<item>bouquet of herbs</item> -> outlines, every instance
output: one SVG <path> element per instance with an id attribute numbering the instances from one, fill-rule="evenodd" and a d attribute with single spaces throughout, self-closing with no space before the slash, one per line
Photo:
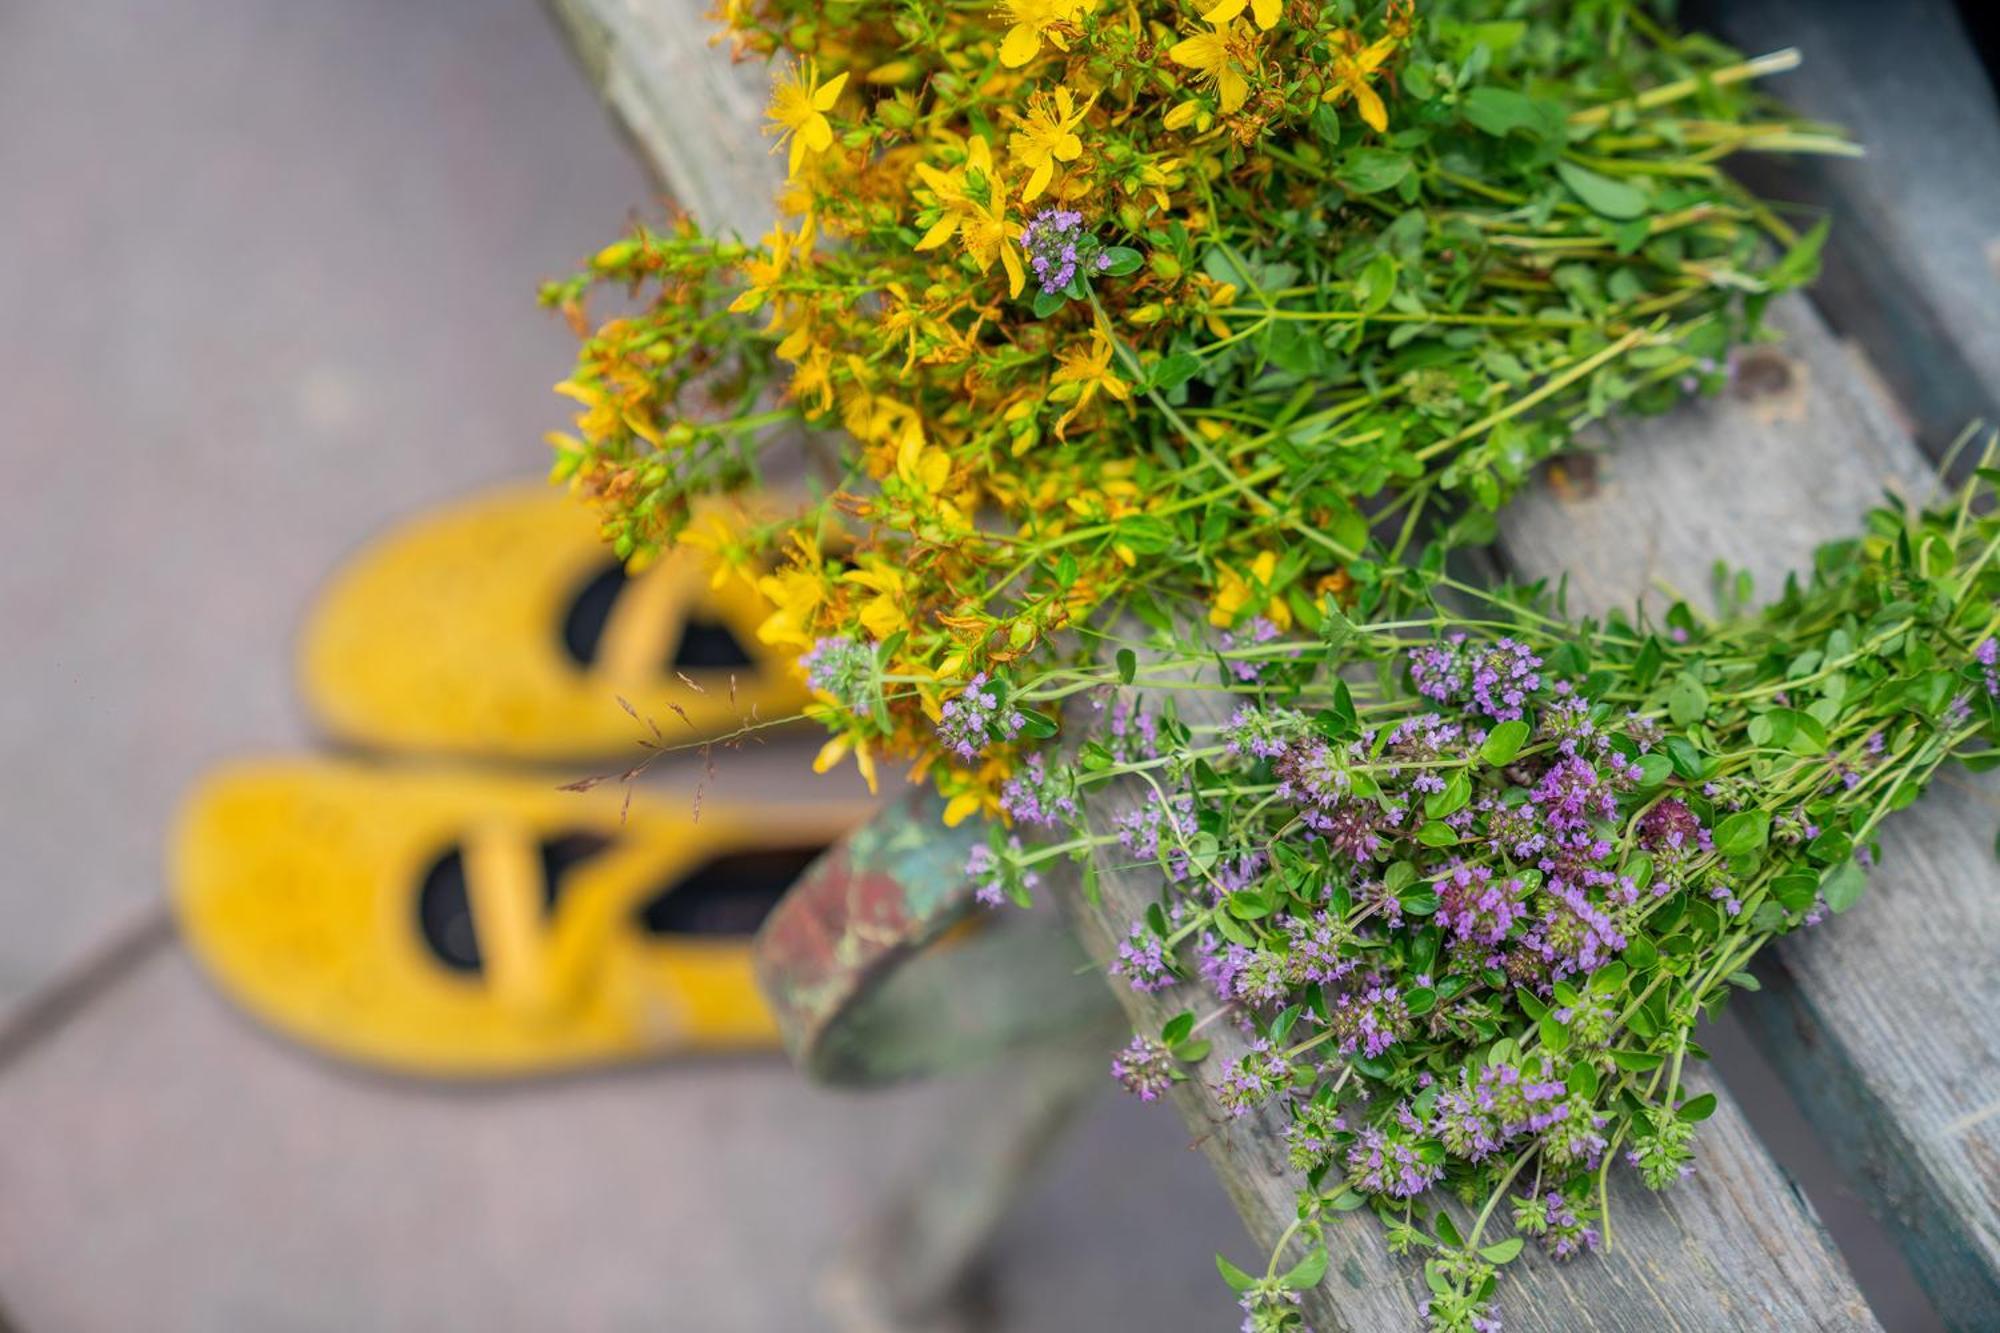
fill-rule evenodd
<path id="1" fill-rule="evenodd" d="M 1156 865 L 1165 891 L 1121 947 L 1114 971 L 1141 992 L 1184 987 L 1190 1008 L 1118 1054 L 1113 1074 L 1149 1101 L 1183 1078 L 1206 1077 L 1232 1114 L 1273 1114 L 1304 1183 L 1297 1224 L 1259 1277 L 1222 1261 L 1255 1330 L 1299 1329 L 1298 1291 L 1319 1281 L 1326 1254 L 1310 1242 L 1336 1213 L 1372 1209 L 1397 1252 L 1422 1255 L 1434 1328 L 1497 1330 L 1496 1273 L 1530 1242 L 1567 1259 L 1608 1235 L 1607 1177 L 1621 1168 L 1662 1189 L 1691 1170 L 1690 1140 L 1716 1099 L 1682 1092 L 1697 1022 L 1752 979 L 1744 970 L 1768 941 L 1850 907 L 1861 894 L 1883 818 L 1913 801 L 1947 759 L 1990 764 L 2000 711 L 2000 522 L 1990 512 L 1995 473 L 1985 469 L 1954 505 L 1928 512 L 1877 510 L 1860 538 L 1833 544 L 1763 613 L 1711 623 L 1677 603 L 1658 624 L 1638 614 L 1575 624 L 1528 592 L 1433 587 L 1458 605 L 1357 625 L 1329 605 L 1318 636 L 1215 647 L 1161 636 L 1124 646 L 1104 669 L 1050 670 L 1011 690 L 988 683 L 978 744 L 1007 741 L 1010 711 L 1096 696 L 1099 720 L 1072 706 L 1073 761 L 1032 755 L 1001 798 L 1016 829 L 977 851 L 972 868 L 989 900 L 1024 899 L 1048 861 Z M 1252 1052 L 1226 1068 L 1208 1068 L 1203 1028 L 1221 1018 L 1246 1026 Z M 1151 792 L 1109 821 L 1089 819 L 1114 781 Z M 1293 1235 L 1307 1239 L 1307 1257 L 1279 1273 Z"/>
<path id="2" fill-rule="evenodd" d="M 1070 633 L 1135 613 L 1157 623 L 1202 618 L 1247 640 L 1316 624 L 1329 594 L 1352 606 L 1436 546 L 1484 540 L 1502 500 L 1582 425 L 1620 407 L 1650 412 L 1717 385 L 1768 296 L 1810 276 L 1818 249 L 1720 171 L 1737 151 L 1845 151 L 1842 141 L 1760 101 L 1749 81 L 1789 66 L 1789 54 L 1748 61 L 1704 38 L 1672 34 L 1629 0 L 1336 3 L 1005 0 L 997 14 L 984 3 L 731 0 L 723 9 L 741 47 L 782 62 L 770 114 L 788 170 L 780 224 L 755 245 L 679 223 L 635 230 L 544 294 L 588 335 L 565 391 L 582 403 L 575 434 L 556 437 L 556 472 L 600 501 L 608 537 L 625 557 L 677 540 L 713 547 L 761 585 L 778 607 L 764 633 L 804 656 L 831 739 L 823 762 L 895 753 L 927 764 L 958 818 L 994 806 L 1024 748 L 1007 744 L 960 763 L 932 735 L 966 681 L 982 671 L 1084 660 L 1095 644 Z M 793 520 L 728 534 L 689 522 L 697 496 L 749 486 L 771 441 L 796 422 L 840 429 L 830 491 Z M 627 288 L 637 308 L 591 328 L 585 302 L 593 287 Z M 1021 741 L 1046 735 L 1047 719 L 1025 715 Z"/>

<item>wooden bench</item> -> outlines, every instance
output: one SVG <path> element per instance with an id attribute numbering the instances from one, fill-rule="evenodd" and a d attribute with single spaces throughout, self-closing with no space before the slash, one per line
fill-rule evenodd
<path id="1" fill-rule="evenodd" d="M 1990 845 L 1995 814 L 1988 786 L 1956 774 L 1889 828 L 1889 856 L 1860 907 L 1779 947 L 1763 993 L 1737 1001 L 1864 1197 L 1888 1220 L 1930 1296 L 1952 1327 L 2000 1329 L 2000 976 L 1968 964 L 2000 958 L 2000 882 Z M 1823 540 L 1846 533 L 1885 487 L 1923 495 L 1935 476 L 1872 375 L 1802 299 L 1775 308 L 1783 348 L 1751 350 L 1729 395 L 1656 419 L 1618 423 L 1595 458 L 1566 469 L 1567 483 L 1526 494 L 1504 513 L 1496 556 L 1515 576 L 1566 578 L 1570 608 L 1585 613 L 1628 604 L 1660 581 L 1699 594 L 1718 556 L 1771 590 Z M 1502 1306 L 1510 1329 L 1847 1329 L 1879 1326 L 1808 1204 L 1776 1166 L 1725 1089 L 1709 1084 L 1721 1101 L 1698 1143 L 1697 1175 L 1660 1196 L 1614 1174 L 1615 1246 L 1566 1268 L 1531 1259 L 1506 1281 Z M 767 76 L 761 65 L 735 67 L 709 43 L 700 0 L 550 0 L 590 74 L 673 198 L 707 224 L 755 238 L 768 226 L 776 168 L 760 132 Z M 876 861 L 863 868 L 838 860 L 793 891 L 768 932 L 793 947 L 767 970 L 798 1055 L 825 1077 L 871 1077 L 886 1071 L 857 1056 L 850 1020 L 912 954 L 969 910 L 965 894 Z M 895 1311 L 935 1299 L 1003 1200 L 1013 1170 L 1074 1105 L 1083 1077 L 1101 1081 L 1108 1045 L 1041 1059 L 1036 1078 L 1008 1077 L 1006 1113 L 968 1131 L 960 1147 L 990 1165 L 959 1169 L 950 1206 L 914 1195 L 869 1260 Z M 1295 1186 L 1267 1122 L 1228 1119 L 1199 1080 L 1177 1090 L 1178 1108 L 1245 1220 L 1247 1256 L 1271 1245 L 1294 1217 Z M 1333 1231 L 1329 1276 L 1306 1304 L 1314 1328 L 1362 1332 L 1418 1326 L 1415 1267 L 1389 1257 L 1374 1222 L 1364 1218 Z M 1069 893 L 1078 939 L 1100 968 L 1158 890 L 1143 876 L 1108 876 L 1094 910 Z M 1138 1030 L 1153 1031 L 1182 1003 L 1116 990 Z M 1242 1039 L 1219 1027 L 1218 1057 L 1233 1059 Z M 984 1032 L 980 1049 L 1001 1049 L 1021 1033 Z M 1090 1004 L 1074 1000 L 1077 1024 L 1093 1023 Z M 921 810 L 886 815 L 918 829 Z M 926 1247 L 926 1226 L 947 1237 Z"/>

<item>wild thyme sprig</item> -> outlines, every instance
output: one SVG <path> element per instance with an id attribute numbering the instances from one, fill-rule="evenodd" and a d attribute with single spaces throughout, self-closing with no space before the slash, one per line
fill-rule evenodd
<path id="1" fill-rule="evenodd" d="M 1036 790 L 1063 792 L 1072 816 L 1054 817 L 1014 785 L 1001 798 L 1020 830 L 1056 829 L 1055 841 L 992 858 L 998 878 L 1059 858 L 1155 869 L 1166 891 L 1123 943 L 1113 973 L 1137 989 L 1188 995 L 1191 1004 L 1113 1073 L 1146 1096 L 1200 1076 L 1233 1114 L 1271 1114 L 1304 1181 L 1299 1222 L 1259 1278 L 1223 1262 L 1255 1328 L 1298 1328 L 1297 1295 L 1324 1271 L 1316 1241 L 1331 1216 L 1366 1207 L 1382 1220 L 1394 1250 L 1423 1257 L 1431 1325 L 1454 1330 L 1497 1328 L 1497 1274 L 1530 1240 L 1567 1259 L 1605 1243 L 1610 1172 L 1623 1168 L 1661 1189 L 1693 1169 L 1692 1138 L 1715 1099 L 1684 1091 L 1697 1022 L 1754 979 L 1746 969 L 1765 945 L 1859 899 L 1883 819 L 1917 799 L 1938 768 L 1955 757 L 1990 766 L 2000 711 L 2000 520 L 1992 515 L 1991 470 L 1933 512 L 1876 511 L 1859 539 L 1828 545 L 1767 611 L 1707 623 L 1678 603 L 1657 623 L 1639 615 L 1569 625 L 1524 590 L 1453 594 L 1457 607 L 1360 625 L 1329 608 L 1323 637 L 1191 645 L 1166 633 L 1119 649 L 1105 665 L 1052 668 L 1007 686 L 1022 708 L 1055 707 L 1074 738 L 1067 759 L 1036 755 Z M 1137 778 L 1156 795 L 1103 828 L 1088 816 L 1105 786 Z M 1219 1069 L 1198 1030 L 1226 1017 L 1252 1040 L 1248 1057 Z"/>

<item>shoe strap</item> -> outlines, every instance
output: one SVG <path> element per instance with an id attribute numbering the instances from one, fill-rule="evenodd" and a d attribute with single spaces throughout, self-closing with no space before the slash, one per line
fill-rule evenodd
<path id="1" fill-rule="evenodd" d="M 669 651 L 678 638 L 701 588 L 697 574 L 685 561 L 669 557 L 627 583 L 614 603 L 598 645 L 595 674 L 612 686 L 634 693 L 657 684 L 667 669 Z"/>
<path id="2" fill-rule="evenodd" d="M 569 871 L 552 917 L 547 911 L 548 889 L 535 831 L 517 822 L 495 820 L 468 829 L 463 840 L 468 892 L 488 984 L 498 1000 L 521 1014 L 548 1018 L 579 1002 L 589 988 L 603 982 L 610 939 L 625 921 L 634 903 L 657 884 L 659 854 L 636 840 L 622 840 Z"/>

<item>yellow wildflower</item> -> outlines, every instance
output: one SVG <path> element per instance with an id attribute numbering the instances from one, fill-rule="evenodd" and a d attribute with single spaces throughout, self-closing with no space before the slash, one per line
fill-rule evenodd
<path id="1" fill-rule="evenodd" d="M 789 267 L 794 244 L 794 235 L 781 227 L 774 227 L 764 240 L 764 253 L 746 258 L 741 266 L 748 281 L 744 291 L 735 298 L 728 308 L 733 313 L 749 313 L 763 305 Z M 803 229 L 799 239 L 805 239 Z"/>
<path id="2" fill-rule="evenodd" d="M 1029 102 L 1029 114 L 1021 123 L 1021 129 L 1009 136 L 1008 147 L 1010 156 L 1031 170 L 1021 196 L 1024 203 L 1033 201 L 1047 188 L 1057 161 L 1075 161 L 1082 154 L 1082 141 L 1074 131 L 1090 108 L 1090 102 L 1078 109 L 1068 88 L 1058 87 L 1053 94 L 1036 93 Z"/>
<path id="3" fill-rule="evenodd" d="M 1066 52 L 1068 48 L 1064 27 L 1076 21 L 1088 9 L 1088 0 L 1002 0 L 1001 8 L 1012 22 L 1000 48 L 1001 63 L 1009 68 L 1018 68 L 1027 64 L 1039 54 L 1045 38 L 1058 49 Z"/>
<path id="4" fill-rule="evenodd" d="M 1218 566 L 1218 579 L 1209 617 L 1210 624 L 1223 629 L 1233 625 L 1245 609 L 1254 607 L 1281 628 L 1288 628 L 1293 620 L 1290 608 L 1283 598 L 1272 594 L 1270 583 L 1277 571 L 1278 557 L 1275 551 L 1264 550 L 1253 560 L 1247 575 L 1227 566 Z"/>
<path id="5" fill-rule="evenodd" d="M 1008 276 L 1010 296 L 1019 296 L 1025 283 L 1025 270 L 1016 241 L 1017 229 L 1010 225 L 1005 216 L 1005 200 L 997 194 L 985 207 L 964 220 L 960 232 L 962 244 L 983 272 L 989 270 L 997 258 Z"/>
<path id="6" fill-rule="evenodd" d="M 814 773 L 826 773 L 841 762 L 851 750 L 855 758 L 857 768 L 872 794 L 878 792 L 877 771 L 869 741 L 842 734 L 834 736 L 821 748 L 812 765 Z"/>
<path id="7" fill-rule="evenodd" d="M 1202 16 L 1204 20 L 1216 26 L 1225 25 L 1243 12 L 1247 5 L 1251 9 L 1257 25 L 1260 29 L 1267 31 L 1274 27 L 1283 12 L 1283 0 L 1222 0 Z"/>
<path id="8" fill-rule="evenodd" d="M 834 135 L 826 114 L 835 105 L 848 77 L 845 71 L 823 84 L 819 83 L 814 63 L 808 60 L 780 76 L 774 88 L 767 114 L 775 124 L 766 131 L 777 134 L 779 147 L 790 139 L 788 174 L 796 177 L 808 153 L 822 153 L 832 146 Z"/>
<path id="9" fill-rule="evenodd" d="M 1058 352 L 1059 367 L 1050 378 L 1052 386 L 1077 385 L 1074 402 L 1058 421 L 1055 429 L 1059 437 L 1064 435 L 1068 424 L 1089 405 L 1099 390 L 1119 401 L 1130 400 L 1131 387 L 1110 369 L 1114 353 L 1114 346 L 1101 327 L 1093 326 L 1091 344 L 1088 350 L 1071 347 Z"/>
<path id="10" fill-rule="evenodd" d="M 1213 24 L 1212 31 L 1191 36 L 1178 43 L 1167 52 L 1171 61 L 1195 71 L 1199 82 L 1211 84 L 1217 89 L 1223 114 L 1233 113 L 1243 105 L 1248 95 L 1248 81 L 1236 65 L 1236 39 L 1229 22 Z"/>
<path id="11" fill-rule="evenodd" d="M 913 627 L 908 606 L 905 569 L 878 556 L 866 557 L 863 567 L 850 570 L 841 577 L 846 581 L 858 584 L 876 593 L 859 610 L 857 619 L 878 640 L 886 640 L 896 633 Z"/>
<path id="12" fill-rule="evenodd" d="M 993 163 L 990 146 L 984 137 L 974 136 L 966 141 L 965 161 L 951 171 L 942 171 L 924 162 L 915 163 L 915 172 L 936 199 L 942 214 L 913 248 L 921 251 L 937 248 L 950 239 L 968 217 L 978 214 L 996 193 L 1004 193 Z"/>
<path id="13" fill-rule="evenodd" d="M 815 631 L 816 614 L 825 599 L 824 572 L 816 542 L 809 538 L 800 538 L 799 549 L 793 560 L 777 571 L 758 580 L 757 589 L 774 610 L 758 628 L 758 637 L 766 643 L 806 650 L 812 647 L 818 636 Z"/>
<path id="14" fill-rule="evenodd" d="M 1341 46 L 1334 56 L 1332 66 L 1334 85 L 1324 93 L 1321 101 L 1335 103 L 1347 96 L 1353 96 L 1359 114 L 1364 122 L 1379 133 L 1387 129 L 1386 110 L 1382 100 L 1369 83 L 1396 45 L 1394 38 L 1384 38 L 1362 48 L 1358 37 L 1351 33 L 1343 33 L 1339 35 Z"/>

